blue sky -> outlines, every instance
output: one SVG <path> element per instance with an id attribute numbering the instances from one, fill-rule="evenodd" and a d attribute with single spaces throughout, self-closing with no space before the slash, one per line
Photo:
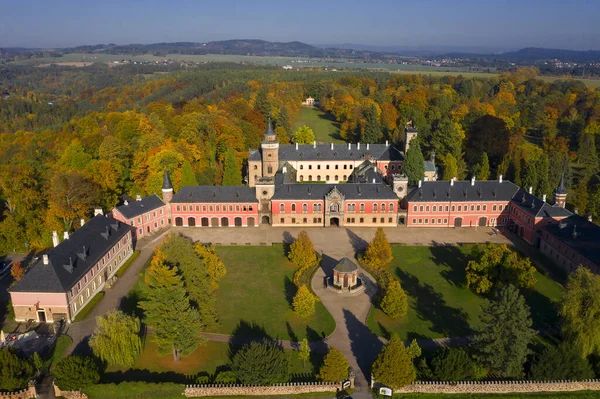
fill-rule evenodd
<path id="1" fill-rule="evenodd" d="M 532 46 L 577 49 L 600 49 L 600 0 L 477 0 L 375 0 L 365 1 L 345 0 L 302 0 L 274 1 L 252 0 L 241 1 L 225 0 L 213 1 L 195 0 L 2 0 L 0 10 L 0 46 L 59 47 L 85 44 L 112 43 L 120 44 L 183 41 L 200 42 L 240 38 L 250 38 L 278 41 L 296 40 L 313 44 L 353 43 L 386 46 L 451 46 L 484 48 L 502 50 Z"/>

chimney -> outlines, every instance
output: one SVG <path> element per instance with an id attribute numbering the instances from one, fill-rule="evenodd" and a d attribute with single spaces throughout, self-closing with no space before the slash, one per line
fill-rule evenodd
<path id="1" fill-rule="evenodd" d="M 422 181 L 420 179 L 418 182 L 418 186 L 420 189 L 422 185 Z"/>
<path id="2" fill-rule="evenodd" d="M 101 215 L 103 215 L 103 211 L 102 208 L 95 208 L 94 211 L 94 216 Z"/>
<path id="3" fill-rule="evenodd" d="M 546 194 L 543 194 L 542 199 L 544 203 L 546 202 L 546 198 L 547 198 Z"/>
<path id="4" fill-rule="evenodd" d="M 528 191 L 529 194 L 532 194 L 532 186 L 529 186 Z"/>
<path id="5" fill-rule="evenodd" d="M 502 183 L 503 179 L 503 178 L 502 174 L 500 174 L 498 179 L 499 183 Z"/>
<path id="6" fill-rule="evenodd" d="M 283 166 L 282 169 L 282 173 L 285 174 L 286 174 L 287 170 L 286 166 Z"/>
<path id="7" fill-rule="evenodd" d="M 374 184 L 376 183 L 376 179 L 374 177 L 372 180 L 373 185 Z"/>
<path id="8" fill-rule="evenodd" d="M 357 149 L 360 150 L 360 142 L 358 142 L 357 145 Z"/>
<path id="9" fill-rule="evenodd" d="M 124 200 L 124 205 L 128 206 L 126 205 L 128 205 L 128 201 L 126 200 Z"/>
<path id="10" fill-rule="evenodd" d="M 450 186 L 454 186 L 454 178 L 455 177 L 451 178 L 450 182 Z"/>
<path id="11" fill-rule="evenodd" d="M 83 227 L 85 223 L 85 222 L 84 218 L 81 218 L 80 221 L 80 226 Z"/>
<path id="12" fill-rule="evenodd" d="M 351 143 L 348 143 L 348 150 L 351 150 Z"/>
<path id="13" fill-rule="evenodd" d="M 369 145 L 371 144 L 367 143 L 366 145 L 366 149 L 369 150 Z"/>
<path id="14" fill-rule="evenodd" d="M 331 150 L 335 149 L 334 148 L 334 143 L 331 143 Z"/>
<path id="15" fill-rule="evenodd" d="M 55 247 L 59 245 L 59 238 L 57 232 L 58 231 L 53 231 L 52 238 L 53 242 L 53 246 Z"/>
<path id="16" fill-rule="evenodd" d="M 578 214 L 578 208 L 575 208 L 574 211 L 575 214 Z"/>
<path id="17" fill-rule="evenodd" d="M 387 139 L 385 142 L 386 147 L 389 146 L 389 142 Z"/>
<path id="18" fill-rule="evenodd" d="M 295 145 L 295 149 L 298 150 L 298 144 L 296 141 Z"/>
<path id="19" fill-rule="evenodd" d="M 317 140 L 313 141 L 313 148 L 316 148 L 316 141 Z"/>
<path id="20" fill-rule="evenodd" d="M 69 235 L 68 231 L 64 231 L 64 240 L 68 240 L 69 239 Z"/>
<path id="21" fill-rule="evenodd" d="M 471 186 L 474 186 L 475 184 L 475 179 L 474 175 L 471 179 Z"/>
<path id="22" fill-rule="evenodd" d="M 49 263 L 49 258 L 47 254 L 44 254 L 42 258 L 43 259 L 43 263 L 44 265 L 48 265 Z"/>
<path id="23" fill-rule="evenodd" d="M 588 215 L 588 222 L 592 222 L 593 220 L 592 215 Z"/>
<path id="24" fill-rule="evenodd" d="M 140 194 L 136 194 L 136 201 L 141 201 L 142 199 Z"/>

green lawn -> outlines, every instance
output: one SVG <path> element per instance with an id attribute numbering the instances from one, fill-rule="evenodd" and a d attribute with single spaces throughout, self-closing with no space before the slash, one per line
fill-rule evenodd
<path id="1" fill-rule="evenodd" d="M 386 336 L 395 331 L 404 339 L 466 336 L 472 333 L 472 328 L 481 325 L 479 320 L 485 300 L 464 286 L 464 270 L 469 258 L 470 246 L 448 246 L 426 247 L 392 246 L 394 259 L 388 267 L 391 273 L 400 280 L 409 298 L 409 310 L 407 316 L 391 319 L 379 309 L 373 306 L 367 321 L 369 328 L 380 336 Z M 532 291 L 524 293 L 531 310 L 535 329 L 542 329 L 555 326 L 557 321 L 555 303 L 559 300 L 563 290 L 563 286 L 536 271 L 537 284 Z"/>
<path id="2" fill-rule="evenodd" d="M 317 108 L 302 107 L 296 119 L 293 127 L 294 131 L 300 127 L 305 125 L 309 127 L 314 131 L 316 142 L 329 143 L 344 143 L 344 142 L 339 135 L 339 126 L 332 115 L 324 112 Z"/>
<path id="3" fill-rule="evenodd" d="M 310 319 L 303 319 L 293 312 L 291 302 L 296 290 L 292 280 L 294 271 L 298 268 L 286 259 L 282 246 L 262 247 L 233 247 L 217 247 L 217 252 L 227 268 L 227 274 L 219 283 L 217 294 L 217 312 L 221 325 L 217 332 L 250 336 L 264 335 L 265 333 L 274 338 L 283 339 L 301 339 L 306 337 L 310 340 L 316 340 L 332 333 L 335 327 L 335 322 L 322 304 L 318 303 L 316 312 Z"/>

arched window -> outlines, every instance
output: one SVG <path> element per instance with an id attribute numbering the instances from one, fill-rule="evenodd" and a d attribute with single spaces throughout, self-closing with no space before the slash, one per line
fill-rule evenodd
<path id="1" fill-rule="evenodd" d="M 389 211 L 392 212 L 394 211 L 394 205 L 395 204 L 391 203 L 389 205 Z"/>
<path id="2" fill-rule="evenodd" d="M 355 211 L 356 209 L 356 204 L 352 204 L 352 211 Z"/>
<path id="3" fill-rule="evenodd" d="M 330 212 L 338 212 L 338 205 L 336 204 L 332 204 L 330 207 Z"/>
<path id="4" fill-rule="evenodd" d="M 317 206 L 318 211 L 322 211 L 322 204 L 318 204 L 318 208 Z"/>
<path id="5" fill-rule="evenodd" d="M 283 202 L 281 205 L 280 203 L 280 212 L 284 212 L 284 208 L 285 209 Z"/>
<path id="6" fill-rule="evenodd" d="M 303 204 L 302 206 L 303 212 L 307 212 L 308 211 L 308 207 L 307 204 Z"/>
<path id="7" fill-rule="evenodd" d="M 301 182 L 304 181 L 304 177 L 302 176 L 300 176 L 300 180 Z"/>
<path id="8" fill-rule="evenodd" d="M 296 211 L 296 204 L 292 204 L 291 207 L 291 211 L 294 212 Z"/>
<path id="9" fill-rule="evenodd" d="M 335 175 L 335 177 L 334 181 L 339 181 L 339 176 L 337 175 Z"/>
<path id="10" fill-rule="evenodd" d="M 365 207 L 364 203 L 361 203 L 360 206 L 360 211 L 363 212 L 364 212 L 365 208 Z"/>
<path id="11" fill-rule="evenodd" d="M 308 178 L 309 181 L 312 181 L 312 175 L 309 175 Z"/>
<path id="12" fill-rule="evenodd" d="M 330 176 L 328 174 L 326 177 L 326 181 L 329 181 L 330 180 Z"/>
<path id="13" fill-rule="evenodd" d="M 321 180 L 321 176 L 319 175 L 317 175 L 317 181 L 320 181 Z"/>
<path id="14" fill-rule="evenodd" d="M 317 211 L 318 207 L 317 209 L 317 204 L 315 204 L 317 203 L 313 204 L 313 212 Z"/>
<path id="15" fill-rule="evenodd" d="M 386 207 L 385 203 L 382 203 L 381 206 L 381 212 L 385 212 L 386 211 Z"/>
<path id="16" fill-rule="evenodd" d="M 374 203 L 373 206 L 373 212 L 377 212 L 378 207 L 377 203 Z"/>
<path id="17" fill-rule="evenodd" d="M 272 166 L 268 166 L 267 171 L 267 173 L 271 174 L 273 171 L 273 170 Z"/>
<path id="18" fill-rule="evenodd" d="M 435 212 L 436 212 L 437 208 L 435 205 L 432 207 L 432 211 Z"/>
<path id="19" fill-rule="evenodd" d="M 347 210 L 350 211 L 351 211 L 351 204 L 348 204 L 347 206 Z"/>
<path id="20" fill-rule="evenodd" d="M 484 204 L 482 207 L 482 210 L 485 211 L 487 210 L 487 205 Z"/>

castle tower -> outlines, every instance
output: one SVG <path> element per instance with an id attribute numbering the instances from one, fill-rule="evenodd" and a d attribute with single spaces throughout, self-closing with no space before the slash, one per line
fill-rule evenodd
<path id="1" fill-rule="evenodd" d="M 561 206 L 559 207 L 565 208 L 566 204 L 567 190 L 565 186 L 564 177 L 564 173 L 563 173 L 558 187 L 555 189 L 554 194 L 554 201 L 556 206 Z"/>
<path id="2" fill-rule="evenodd" d="M 167 171 L 166 170 L 164 171 L 163 182 L 162 191 L 163 201 L 167 204 L 170 202 L 173 197 L 173 189 L 171 181 Z"/>
<path id="3" fill-rule="evenodd" d="M 273 130 L 272 125 L 270 118 L 269 117 L 267 131 L 265 132 L 264 139 L 261 145 L 262 155 L 262 177 L 273 177 L 277 171 L 279 166 L 278 157 L 279 144 L 277 141 L 276 135 Z"/>
<path id="4" fill-rule="evenodd" d="M 409 148 L 410 144 L 410 143 L 413 139 L 417 137 L 418 133 L 417 129 L 413 126 L 413 122 L 411 119 L 406 125 L 404 133 L 404 154 L 406 154 Z"/>

